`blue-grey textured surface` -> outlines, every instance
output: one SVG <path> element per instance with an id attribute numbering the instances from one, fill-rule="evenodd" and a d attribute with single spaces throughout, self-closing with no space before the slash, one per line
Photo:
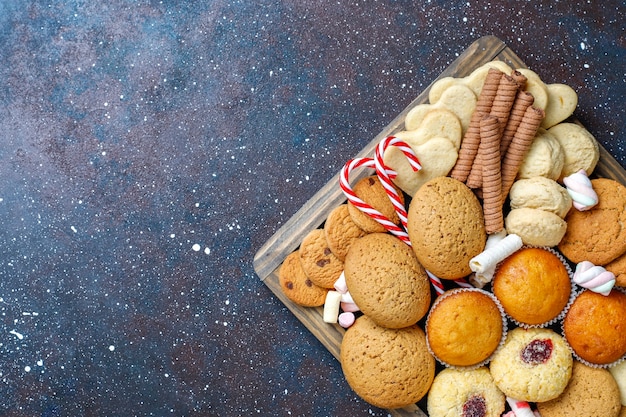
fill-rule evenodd
<path id="1" fill-rule="evenodd" d="M 626 44 L 623 2 L 554 1 L 480 2 L 452 1 L 199 1 L 1 1 L 0 15 L 0 416 L 88 416 L 387 415 L 357 398 L 345 383 L 338 363 L 257 278 L 252 267 L 253 254 L 286 220 L 379 132 L 473 41 L 490 33 L 501 38 L 546 81 L 567 83 L 580 94 L 576 115 L 624 167 Z"/>

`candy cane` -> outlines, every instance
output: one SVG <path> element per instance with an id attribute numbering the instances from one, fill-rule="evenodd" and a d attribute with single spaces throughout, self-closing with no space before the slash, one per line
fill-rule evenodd
<path id="1" fill-rule="evenodd" d="M 444 294 L 445 290 L 445 289 L 440 279 L 429 271 L 427 269 L 426 272 L 428 276 L 430 281 L 438 295 Z"/>
<path id="2" fill-rule="evenodd" d="M 506 400 L 509 405 L 514 413 L 516 417 L 534 417 L 534 414 L 527 401 L 520 401 L 513 399 L 509 397 L 506 397 Z"/>
<path id="3" fill-rule="evenodd" d="M 352 189 L 349 182 L 349 175 L 354 168 L 362 167 L 375 168 L 375 161 L 371 158 L 357 158 L 348 161 L 343 168 L 340 177 L 340 186 L 344 194 L 353 205 L 366 214 L 375 220 L 387 230 L 399 238 L 404 242 L 410 246 L 411 244 L 407 232 L 391 221 L 385 216 L 377 210 L 372 207 L 357 196 Z"/>
<path id="4" fill-rule="evenodd" d="M 396 137 L 390 136 L 380 142 L 375 151 L 375 165 L 377 174 L 395 209 L 405 229 L 407 228 L 407 212 L 401 199 L 393 185 L 391 180 L 390 169 L 384 165 L 384 153 L 389 146 L 396 146 L 403 152 L 410 164 L 413 170 L 417 171 L 421 169 L 421 165 L 412 148 L 407 143 Z"/>

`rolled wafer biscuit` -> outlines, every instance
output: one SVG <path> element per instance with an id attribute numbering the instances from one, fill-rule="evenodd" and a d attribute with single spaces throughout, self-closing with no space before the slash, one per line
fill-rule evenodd
<path id="1" fill-rule="evenodd" d="M 518 91 L 518 92 L 509 117 L 500 140 L 500 151 L 501 155 L 505 154 L 512 139 L 522 119 L 527 108 L 533 105 L 534 99 L 531 93 L 524 91 Z"/>
<path id="2" fill-rule="evenodd" d="M 494 68 L 490 68 L 485 79 L 483 87 L 479 96 L 467 130 L 462 140 L 457 161 L 450 174 L 451 177 L 465 183 L 474 163 L 480 143 L 480 121 L 482 117 L 490 112 L 493 101 L 498 89 L 499 82 L 503 75 L 503 72 Z"/>
<path id="3" fill-rule="evenodd" d="M 469 276 L 469 282 L 474 286 L 478 288 L 482 288 L 493 279 L 494 273 L 495 275 L 496 265 L 487 266 L 484 270 L 478 272 L 478 267 L 476 265 L 473 269 L 470 259 L 470 269 L 475 272 Z M 485 247 L 483 251 L 485 251 L 496 246 L 507 236 L 507 232 L 504 228 L 501 232 L 495 233 L 488 236 L 486 242 Z M 477 271 L 474 271 L 475 268 Z"/>
<path id="4" fill-rule="evenodd" d="M 482 168 L 482 183 L 483 205 L 485 228 L 487 235 L 501 231 L 504 227 L 504 222 L 502 208 L 502 186 L 500 160 L 500 128 L 498 118 L 494 116 L 485 116 L 481 121 L 480 127 L 481 137 L 481 142 L 479 152 Z"/>
<path id="5" fill-rule="evenodd" d="M 520 124 L 517 129 L 502 161 L 501 169 L 502 185 L 502 200 L 504 201 L 514 181 L 525 156 L 532 143 L 535 136 L 544 116 L 544 111 L 531 106 L 526 109 Z"/>
<path id="6" fill-rule="evenodd" d="M 518 90 L 520 91 L 524 90 L 527 81 L 527 77 L 519 71 L 517 70 L 513 70 L 510 75 L 517 84 L 518 86 Z"/>
<path id="7" fill-rule="evenodd" d="M 484 276 L 485 272 L 492 270 L 495 270 L 496 265 L 520 249 L 523 245 L 521 237 L 515 234 L 508 234 L 507 236 L 500 240 L 494 245 L 485 249 L 484 251 L 470 260 L 470 267 L 477 276 Z M 492 277 L 489 277 L 489 282 Z"/>

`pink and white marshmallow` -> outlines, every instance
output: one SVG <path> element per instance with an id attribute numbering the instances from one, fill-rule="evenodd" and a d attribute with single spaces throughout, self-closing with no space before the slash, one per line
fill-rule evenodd
<path id="1" fill-rule="evenodd" d="M 599 293 L 607 297 L 615 284 L 615 275 L 601 266 L 597 266 L 588 261 L 583 261 L 577 264 L 573 279 L 575 283 L 594 292 Z"/>
<path id="2" fill-rule="evenodd" d="M 573 205 L 577 210 L 582 211 L 588 210 L 598 204 L 598 197 L 586 172 L 582 169 L 575 173 L 563 178 L 563 182 L 565 185 L 567 190 L 573 201 Z"/>
<path id="3" fill-rule="evenodd" d="M 520 401 L 506 396 L 506 400 L 509 405 L 510 406 L 514 417 L 534 417 L 539 413 L 533 412 L 528 402 L 524 401 Z M 506 414 L 507 416 L 510 414 Z"/>

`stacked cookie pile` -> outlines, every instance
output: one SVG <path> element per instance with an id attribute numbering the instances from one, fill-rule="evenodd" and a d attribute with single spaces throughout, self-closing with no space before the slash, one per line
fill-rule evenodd
<path id="1" fill-rule="evenodd" d="M 341 364 L 350 387 L 366 401 L 383 408 L 399 408 L 416 402 L 427 395 L 429 417 L 449 415 L 501 416 L 507 405 L 519 417 L 530 402 L 546 417 L 565 415 L 618 415 L 621 410 L 619 389 L 626 390 L 626 292 L 626 221 L 626 187 L 613 180 L 589 178 L 599 159 L 598 145 L 592 135 L 578 124 L 565 121 L 576 108 L 577 94 L 565 84 L 545 84 L 534 72 L 495 62 L 482 66 L 465 78 L 443 78 L 431 86 L 428 104 L 418 105 L 406 115 L 405 130 L 395 133 L 422 163 L 417 172 L 400 149 L 391 147 L 383 154 L 385 168 L 394 173 L 393 190 L 407 209 L 408 219 L 402 220 L 378 174 L 363 178 L 352 189 L 357 196 L 396 226 L 407 230 L 408 242 L 399 239 L 349 201 L 334 209 L 320 229 L 313 230 L 284 262 L 279 273 L 281 288 L 292 301 L 303 306 L 324 306 L 324 320 L 347 328 L 341 347 Z M 599 395 L 581 401 L 576 395 L 588 388 L 585 377 L 592 373 L 604 382 Z M 443 282 L 443 290 L 432 291 L 428 282 Z M 621 401 L 626 406 L 626 391 Z"/>

